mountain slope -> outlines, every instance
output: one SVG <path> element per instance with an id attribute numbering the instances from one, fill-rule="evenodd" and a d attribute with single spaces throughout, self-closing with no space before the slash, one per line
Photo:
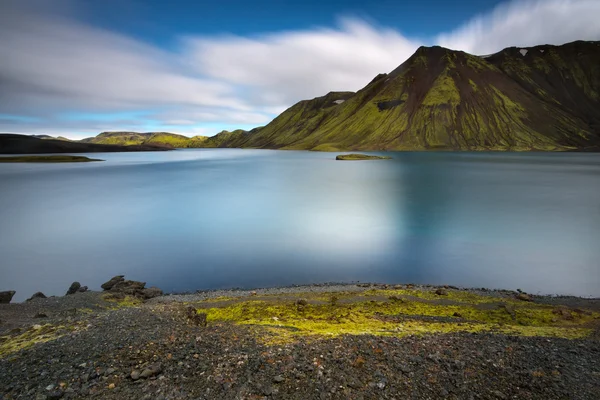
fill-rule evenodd
<path id="1" fill-rule="evenodd" d="M 364 88 L 356 93 L 333 93 L 307 101 L 302 101 L 291 107 L 266 126 L 254 132 L 238 135 L 221 143 L 220 147 L 243 147 L 322 150 L 414 150 L 437 149 L 460 150 L 556 150 L 593 147 L 600 143 L 600 42 L 575 42 L 561 46 L 546 45 L 529 48 L 509 48 L 485 58 L 439 47 L 422 47 L 404 63 L 389 74 L 380 74 Z"/>
<path id="2" fill-rule="evenodd" d="M 169 150 L 169 148 L 149 145 L 139 145 L 123 146 L 103 144 L 84 143 L 78 142 L 54 139 L 43 139 L 26 135 L 10 134 L 0 134 L 0 154 L 34 154 L 57 153 L 77 153 L 100 152 L 123 152 L 146 151 L 156 151 Z"/>

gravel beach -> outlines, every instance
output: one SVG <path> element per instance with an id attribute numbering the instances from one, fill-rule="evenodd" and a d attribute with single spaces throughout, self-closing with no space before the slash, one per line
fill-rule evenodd
<path id="1" fill-rule="evenodd" d="M 600 399 L 600 344 L 598 332 L 600 304 L 597 299 L 534 296 L 518 299 L 519 293 L 429 286 L 360 284 L 356 285 L 321 285 L 272 289 L 207 291 L 192 294 L 166 295 L 144 300 L 128 296 L 114 299 L 105 293 L 89 291 L 62 297 L 39 299 L 17 304 L 0 304 L 0 399 L 295 399 Z M 468 301 L 474 314 L 507 316 L 508 323 L 493 322 L 494 327 L 466 315 Z M 523 309 L 554 316 L 547 322 L 525 322 Z M 370 310 L 375 330 L 355 331 L 364 327 L 357 318 Z M 513 317 L 516 334 L 503 333 Z M 323 334 L 329 323 L 342 333 Z M 336 313 L 335 318 L 321 319 L 323 310 Z M 274 314 L 264 318 L 252 307 Z M 243 316 L 228 317 L 241 306 Z M 395 307 L 420 311 L 398 313 Z M 292 318 L 297 309 L 302 319 Z M 447 314 L 445 309 L 460 310 Z"/>

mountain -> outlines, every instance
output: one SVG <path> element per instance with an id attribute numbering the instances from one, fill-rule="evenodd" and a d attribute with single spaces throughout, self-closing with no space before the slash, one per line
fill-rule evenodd
<path id="1" fill-rule="evenodd" d="M 594 148 L 600 144 L 600 42 L 579 41 L 559 46 L 545 45 L 523 48 L 508 48 L 489 56 L 482 57 L 440 47 L 421 47 L 405 62 L 389 74 L 380 74 L 359 92 L 332 92 L 322 97 L 299 102 L 284 112 L 263 128 L 233 135 L 220 142 L 219 147 L 237 147 L 324 150 L 328 151 L 345 150 L 555 150 Z"/>
<path id="2" fill-rule="evenodd" d="M 151 132 L 143 133 L 123 131 L 107 132 L 103 132 L 94 137 L 83 139 L 79 142 L 87 143 L 127 145 L 155 145 L 179 148 L 207 148 L 230 147 L 237 147 L 235 143 L 249 132 L 239 129 L 231 132 L 225 130 L 211 137 L 203 136 L 195 136 L 190 138 L 179 134 L 164 132 Z M 251 132 L 256 132 L 259 128 L 255 128 Z"/>
<path id="3" fill-rule="evenodd" d="M 42 134 L 38 134 L 40 135 L 29 135 L 35 138 L 42 139 L 63 140 L 66 141 L 71 141 L 71 140 L 65 137 L 61 136 L 55 137 L 48 135 Z"/>
<path id="4" fill-rule="evenodd" d="M 86 143 L 105 144 L 128 145 L 154 145 L 181 148 L 192 147 L 201 147 L 201 144 L 208 138 L 204 136 L 196 136 L 192 138 L 177 134 L 166 132 L 149 132 L 145 133 L 131 132 L 103 132 L 95 137 L 87 138 L 80 141 Z"/>
<path id="5" fill-rule="evenodd" d="M 147 145 L 139 145 L 125 146 L 85 143 L 53 139 L 39 138 L 31 136 L 14 134 L 0 134 L 0 154 L 33 154 L 56 153 L 77 153 L 100 152 L 121 152 L 144 151 L 162 151 L 170 149 L 163 146 Z"/>

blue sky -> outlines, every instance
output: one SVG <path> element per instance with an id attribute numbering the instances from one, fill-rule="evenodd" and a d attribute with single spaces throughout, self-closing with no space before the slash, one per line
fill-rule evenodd
<path id="1" fill-rule="evenodd" d="M 291 1 L 95 0 L 1 0 L 0 12 L 0 132 L 59 135 L 75 138 L 91 136 L 105 130 L 168 131 L 189 135 L 212 135 L 223 129 L 250 128 L 266 124 L 276 115 L 299 100 L 316 97 L 333 90 L 359 90 L 378 73 L 392 71 L 422 45 L 440 45 L 477 54 L 489 54 L 513 45 L 522 47 L 545 43 L 558 44 L 580 39 L 600 40 L 600 26 L 595 19 L 600 13 L 600 0 L 533 0 L 393 1 L 321 0 Z"/>
<path id="2" fill-rule="evenodd" d="M 360 0 L 295 0 L 291 1 L 271 0 L 245 1 L 240 0 L 208 1 L 181 0 L 172 2 L 160 0 L 134 1 L 112 0 L 98 1 L 88 0 L 86 9 L 82 13 L 86 21 L 112 30 L 116 30 L 164 45 L 169 45 L 169 37 L 179 34 L 220 34 L 252 35 L 268 32 L 305 29 L 321 26 L 334 26 L 340 14 L 368 20 L 393 28 L 411 36 L 431 37 L 454 28 L 474 16 L 494 8 L 502 0 L 464 0 L 460 1 L 436 0 L 405 1 L 393 0 L 370 1 Z"/>

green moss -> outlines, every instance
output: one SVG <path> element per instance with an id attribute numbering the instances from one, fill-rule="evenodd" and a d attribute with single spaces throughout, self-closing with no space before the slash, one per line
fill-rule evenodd
<path id="1" fill-rule="evenodd" d="M 436 106 L 444 104 L 449 104 L 455 106 L 460 103 L 460 94 L 452 77 L 445 75 L 441 75 L 434 83 L 432 87 L 428 92 L 423 102 L 423 105 L 428 106 Z"/>
<path id="2" fill-rule="evenodd" d="M 57 326 L 49 324 L 44 325 L 35 325 L 25 330 L 24 332 L 17 335 L 0 337 L 0 358 L 3 358 L 13 353 L 30 347 L 38 343 L 44 343 L 59 338 L 70 331 L 64 326 Z"/>
<path id="3" fill-rule="evenodd" d="M 473 90 L 474 91 L 476 92 L 478 88 L 477 87 L 477 86 L 473 80 L 469 79 L 469 83 Z"/>
<path id="4" fill-rule="evenodd" d="M 494 86 L 490 85 L 489 87 L 492 89 L 495 95 L 494 99 L 497 105 L 505 108 L 510 112 L 516 112 L 522 115 L 525 111 L 524 107 L 517 103 L 512 100 L 501 91 Z"/>
<path id="5" fill-rule="evenodd" d="M 115 303 L 115 309 L 119 308 L 130 307 L 134 307 L 139 306 L 142 302 L 141 300 L 135 297 L 127 295 L 123 297 L 119 296 L 115 296 L 113 293 L 108 293 L 101 296 L 106 301 L 110 302 Z"/>
<path id="6" fill-rule="evenodd" d="M 509 299 L 482 296 L 460 291 L 448 291 L 448 296 L 439 296 L 429 292 L 405 290 L 378 290 L 359 293 L 335 293 L 336 298 L 333 302 L 330 295 L 323 294 L 316 296 L 310 293 L 297 294 L 310 302 L 304 306 L 297 306 L 293 300 L 285 299 L 281 300 L 274 296 L 259 300 L 245 300 L 217 307 L 207 303 L 199 303 L 202 312 L 206 313 L 208 322 L 229 322 L 238 324 L 259 326 L 269 330 L 277 340 L 288 341 L 299 335 L 335 336 L 343 334 L 368 334 L 402 336 L 411 334 L 461 332 L 481 332 L 485 331 L 528 336 L 548 336 L 570 338 L 586 337 L 591 331 L 586 326 L 598 314 L 580 315 L 574 320 L 557 319 L 553 307 Z"/>
<path id="7" fill-rule="evenodd" d="M 497 68 L 492 64 L 491 64 L 484 59 L 480 57 L 468 54 L 464 54 L 467 66 L 478 71 L 490 70 L 494 70 Z"/>

